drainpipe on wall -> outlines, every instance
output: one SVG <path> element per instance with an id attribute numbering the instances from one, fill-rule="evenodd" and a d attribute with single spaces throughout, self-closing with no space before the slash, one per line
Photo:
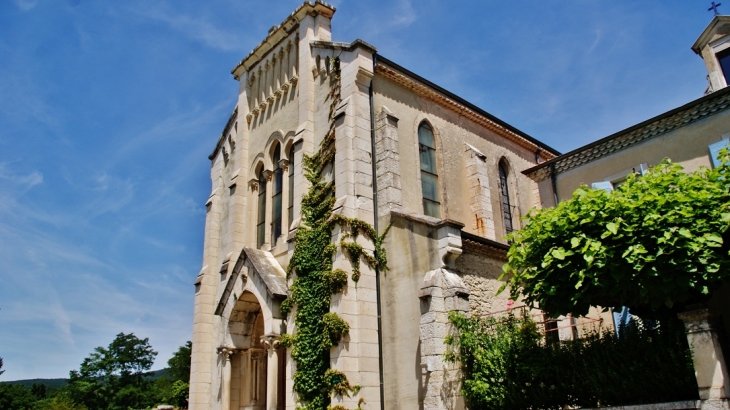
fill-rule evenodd
<path id="1" fill-rule="evenodd" d="M 376 166 L 375 133 L 374 103 L 373 94 L 373 79 L 371 78 L 369 89 L 370 119 L 371 125 L 371 152 L 373 199 L 374 219 L 373 226 L 375 233 L 376 239 L 379 235 L 378 222 L 378 207 L 377 184 Z M 380 272 L 377 264 L 375 267 L 376 285 L 378 342 L 379 380 L 380 406 L 381 410 L 385 410 L 384 401 L 383 361 L 382 342 L 381 305 L 380 278 Z M 375 74 L 375 69 L 377 62 L 377 54 L 373 54 L 373 78 Z M 378 259 L 377 248 L 374 251 L 375 258 Z"/>
<path id="2" fill-rule="evenodd" d="M 558 206 L 558 194 L 557 190 L 556 177 L 555 165 L 554 161 L 551 165 L 551 180 L 554 199 L 554 206 Z"/>

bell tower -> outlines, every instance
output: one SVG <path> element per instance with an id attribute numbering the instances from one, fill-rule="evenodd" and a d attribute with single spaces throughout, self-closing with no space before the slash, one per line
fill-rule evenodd
<path id="1" fill-rule="evenodd" d="M 730 16 L 716 14 L 712 20 L 692 46 L 692 50 L 704 60 L 708 73 L 708 87 L 704 94 L 708 94 L 726 87 L 730 84 Z M 714 8 L 716 13 L 716 5 L 713 3 Z"/>

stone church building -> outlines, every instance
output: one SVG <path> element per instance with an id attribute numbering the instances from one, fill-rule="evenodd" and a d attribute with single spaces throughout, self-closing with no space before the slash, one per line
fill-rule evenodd
<path id="1" fill-rule="evenodd" d="M 334 122 L 336 155 L 334 159 L 335 213 L 371 223 L 379 233 L 391 226 L 383 244 L 388 256 L 388 271 L 376 271 L 363 263 L 358 283 L 349 278 L 343 292 L 332 296 L 331 309 L 349 324 L 349 335 L 330 351 L 330 367 L 344 372 L 351 384 L 362 387 L 354 397 L 333 396 L 332 403 L 355 409 L 362 398 L 366 409 L 463 409 L 455 366 L 442 362 L 449 310 L 479 314 L 502 310 L 507 306 L 507 293 L 495 297 L 507 248 L 504 236 L 520 226 L 520 219 L 531 207 L 542 207 L 538 183 L 520 172 L 556 157 L 559 153 L 519 130 L 377 53 L 377 48 L 359 39 L 348 43 L 332 41 L 331 22 L 336 9 L 320 1 L 304 3 L 277 26 L 272 27 L 263 41 L 231 71 L 239 86 L 238 101 L 210 157 L 212 190 L 207 203 L 203 267 L 196 279 L 190 409 L 294 409 L 298 403 L 291 376 L 296 368 L 289 349 L 281 347 L 280 338 L 295 331 L 292 318 L 279 310 L 291 284 L 285 273 L 294 249 L 295 234 L 301 223 L 301 200 L 309 186 L 302 167 L 304 155 L 313 154 Z M 335 59 L 339 62 L 341 101 L 331 114 L 328 98 Z M 334 257 L 334 265 L 350 272 L 350 262 L 339 248 Z M 366 251 L 373 251 L 373 243 L 363 240 Z"/>

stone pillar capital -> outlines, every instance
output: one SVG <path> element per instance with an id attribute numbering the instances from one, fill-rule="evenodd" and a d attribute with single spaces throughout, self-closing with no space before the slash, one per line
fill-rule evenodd
<path id="1" fill-rule="evenodd" d="M 280 347 L 280 335 L 275 333 L 270 333 L 265 335 L 260 339 L 267 351 L 275 350 Z"/>
<path id="2" fill-rule="evenodd" d="M 232 355 L 236 353 L 237 349 L 233 347 L 227 346 L 219 346 L 216 350 L 217 353 L 225 356 L 226 360 L 230 360 Z"/>
<path id="3" fill-rule="evenodd" d="M 273 176 L 273 171 L 269 170 L 264 170 L 263 173 L 264 179 L 265 177 L 267 181 L 271 181 Z"/>

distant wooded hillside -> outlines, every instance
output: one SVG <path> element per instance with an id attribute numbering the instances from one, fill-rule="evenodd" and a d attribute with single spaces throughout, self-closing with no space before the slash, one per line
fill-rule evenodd
<path id="1" fill-rule="evenodd" d="M 58 378 L 54 379 L 29 379 L 10 381 L 0 381 L 0 383 L 15 385 L 22 385 L 27 388 L 29 388 L 34 384 L 42 384 L 49 388 L 62 387 L 67 385 L 69 379 L 63 378 Z M 153 380 L 167 375 L 169 368 L 152 371 L 151 380 Z"/>

